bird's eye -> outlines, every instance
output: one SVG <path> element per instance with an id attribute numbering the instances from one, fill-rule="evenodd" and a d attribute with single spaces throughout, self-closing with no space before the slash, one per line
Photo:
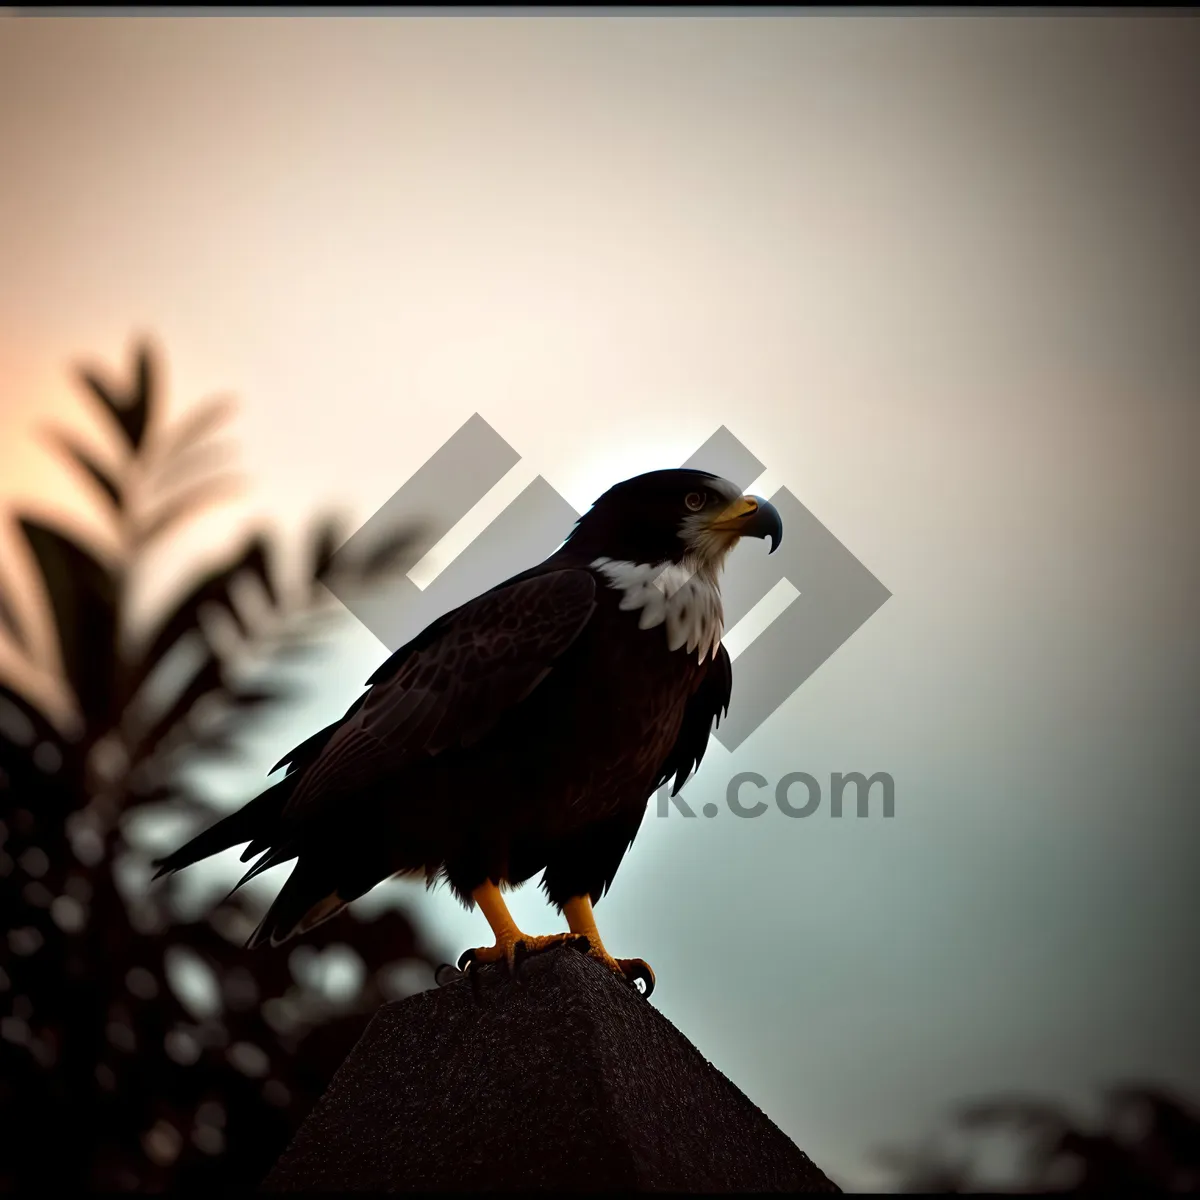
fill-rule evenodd
<path id="1" fill-rule="evenodd" d="M 700 492 L 691 492 L 685 498 L 685 505 L 691 511 L 696 512 L 703 508 L 705 503 L 705 496 Z"/>

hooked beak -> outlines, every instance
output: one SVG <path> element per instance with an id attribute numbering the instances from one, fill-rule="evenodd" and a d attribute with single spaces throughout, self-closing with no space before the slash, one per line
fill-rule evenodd
<path id="1" fill-rule="evenodd" d="M 713 531 L 734 533 L 741 537 L 770 538 L 770 553 L 774 552 L 782 541 L 782 521 L 777 509 L 767 500 L 753 496 L 743 496 L 721 514 L 710 526 Z"/>

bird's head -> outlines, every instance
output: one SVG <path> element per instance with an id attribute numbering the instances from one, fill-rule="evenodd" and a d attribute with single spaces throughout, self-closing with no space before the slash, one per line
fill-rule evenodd
<path id="1" fill-rule="evenodd" d="M 776 508 L 763 498 L 745 495 L 731 482 L 708 472 L 689 469 L 667 469 L 640 475 L 619 483 L 603 494 L 579 521 L 568 542 L 572 551 L 636 563 L 684 563 L 708 572 L 719 569 L 730 550 L 743 537 L 770 538 L 772 553 L 782 540 L 782 522 Z"/>

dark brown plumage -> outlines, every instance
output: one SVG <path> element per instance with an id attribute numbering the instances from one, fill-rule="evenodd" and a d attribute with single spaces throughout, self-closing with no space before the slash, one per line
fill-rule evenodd
<path id="1" fill-rule="evenodd" d="M 674 778 L 676 790 L 700 763 L 713 725 L 728 708 L 732 682 L 729 656 L 720 645 L 718 574 L 726 552 L 742 535 L 780 537 L 779 517 L 767 502 L 741 499 L 731 484 L 701 471 L 662 471 L 624 482 L 600 498 L 555 555 L 433 622 L 380 666 L 344 717 L 298 745 L 276 766 L 288 768 L 283 780 L 161 862 L 160 875 L 247 841 L 242 860 L 262 855 L 241 882 L 283 861 L 297 864 L 250 943 L 279 942 L 331 916 L 381 881 L 401 871 L 445 879 L 461 900 L 479 899 L 501 942 L 504 936 L 481 887 L 521 883 L 540 871 L 547 898 L 562 911 L 575 898 L 587 898 L 586 915 L 610 884 L 642 821 L 649 797 L 661 783 Z"/>

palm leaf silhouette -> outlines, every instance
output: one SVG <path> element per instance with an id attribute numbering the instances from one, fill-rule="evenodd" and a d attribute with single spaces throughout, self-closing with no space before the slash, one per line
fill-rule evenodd
<path id="1" fill-rule="evenodd" d="M 64 671 L 88 728 L 100 728 L 108 721 L 113 696 L 120 580 L 116 571 L 62 533 L 30 518 L 21 518 L 20 527 L 35 556 L 52 608 Z"/>
<path id="2" fill-rule="evenodd" d="M 3 575 L 0 573 L 0 630 L 10 638 L 20 650 L 28 650 L 28 643 L 25 631 L 22 623 L 18 618 L 10 598 L 10 590 Z"/>
<path id="3" fill-rule="evenodd" d="M 138 450 L 146 431 L 150 415 L 153 383 L 153 372 L 150 347 L 142 344 L 136 352 L 133 386 L 124 393 L 110 386 L 92 369 L 81 370 L 82 378 L 92 396 L 98 399 L 103 408 L 117 423 L 133 451 Z"/>
<path id="4" fill-rule="evenodd" d="M 91 480 L 108 498 L 115 509 L 120 509 L 123 504 L 123 498 L 119 484 L 110 472 L 98 462 L 94 454 L 83 446 L 74 436 L 60 431 L 54 431 L 53 443 L 58 451 L 85 476 Z"/>
<path id="5" fill-rule="evenodd" d="M 0 978 L 0 1116 L 7 1149 L 0 1157 L 0 1188 L 153 1190 L 172 1187 L 218 1190 L 256 1185 L 379 1005 L 394 994 L 395 965 L 431 963 L 408 916 L 390 909 L 368 922 L 351 917 L 315 931 L 305 953 L 337 952 L 360 964 L 360 983 L 347 994 L 328 996 L 304 956 L 249 954 L 243 943 L 261 916 L 261 903 L 246 889 L 196 917 L 175 881 L 148 890 L 150 849 L 133 833 L 139 813 L 203 825 L 222 813 L 186 776 L 185 769 L 207 755 L 232 753 L 249 722 L 286 704 L 293 693 L 275 679 L 246 678 L 247 652 L 297 653 L 311 643 L 312 624 L 332 601 L 325 587 L 340 542 L 339 525 L 329 516 L 314 522 L 302 587 L 287 587 L 277 574 L 272 543 L 257 533 L 182 586 L 178 597 L 138 629 L 128 623 L 130 587 L 152 545 L 231 494 L 228 445 L 213 440 L 235 411 L 227 399 L 206 400 L 163 426 L 160 357 L 146 343 L 136 348 L 131 382 L 124 388 L 93 368 L 79 373 L 92 413 L 116 435 L 121 448 L 112 466 L 73 431 L 54 431 L 53 447 L 92 484 L 97 511 L 115 530 L 115 555 L 27 513 L 17 523 L 32 553 L 57 638 L 63 682 L 80 718 L 68 734 L 16 687 L 0 681 L 0 893 L 10 925 Z M 413 536 L 399 531 L 356 561 L 336 563 L 353 581 L 368 582 Z M 26 630 L 0 578 L 0 628 L 17 648 L 31 654 Z M 41 1148 L 56 1131 L 70 1138 L 70 1153 L 47 1156 Z M 185 985 L 209 985 L 208 1005 L 198 1007 Z M 227 644 L 210 636 L 218 618 L 237 635 Z M 258 591 L 262 605 L 242 603 L 245 583 Z"/>

